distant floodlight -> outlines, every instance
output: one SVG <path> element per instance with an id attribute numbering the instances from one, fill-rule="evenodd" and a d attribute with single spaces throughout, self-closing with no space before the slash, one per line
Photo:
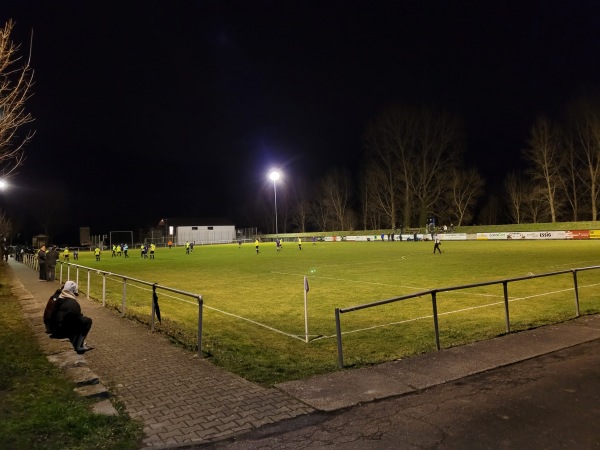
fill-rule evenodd
<path id="1" fill-rule="evenodd" d="M 276 182 L 280 179 L 281 175 L 279 171 L 275 169 L 272 169 L 269 174 L 269 178 L 273 181 L 274 193 L 275 218 L 275 234 L 278 235 L 277 210 L 277 201 Z"/>
<path id="2" fill-rule="evenodd" d="M 281 176 L 280 172 L 276 170 L 273 170 L 269 173 L 269 177 L 272 181 L 276 182 L 275 181 L 279 180 Z"/>
<path id="3" fill-rule="evenodd" d="M 8 187 L 8 183 L 3 179 L 0 179 L 0 190 L 3 190 L 7 188 Z"/>

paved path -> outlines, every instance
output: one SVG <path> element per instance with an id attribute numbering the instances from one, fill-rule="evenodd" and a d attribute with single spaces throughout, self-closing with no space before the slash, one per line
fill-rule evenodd
<path id="1" fill-rule="evenodd" d="M 429 388 L 412 395 L 397 396 L 325 413 L 314 413 L 276 424 L 272 424 L 233 439 L 217 442 L 207 447 L 216 450 L 253 450 L 257 449 L 324 450 L 335 448 L 346 450 L 521 450 L 591 450 L 600 448 L 600 433 L 598 429 L 600 418 L 600 340 L 594 340 L 520 362 L 504 366 Z"/>
<path id="2" fill-rule="evenodd" d="M 386 399 L 414 398 L 412 394 L 427 395 L 431 388 L 445 386 L 454 381 L 460 385 L 462 379 L 519 363 L 587 343 L 600 342 L 600 315 L 585 316 L 564 323 L 508 335 L 485 341 L 355 370 L 345 370 L 308 379 L 279 384 L 274 389 L 266 389 L 216 367 L 206 360 L 199 360 L 195 354 L 173 346 L 158 334 L 149 333 L 148 327 L 120 317 L 117 313 L 81 296 L 80 300 L 85 314 L 95 319 L 89 341 L 96 348 L 84 355 L 90 367 L 124 404 L 131 415 L 143 421 L 146 435 L 144 445 L 148 448 L 230 445 L 235 442 L 246 442 L 238 448 L 250 448 L 254 445 L 270 448 L 296 448 L 294 438 L 289 443 L 279 440 L 261 441 L 264 434 L 279 429 L 297 429 L 306 427 L 310 435 L 310 424 L 352 409 L 360 411 L 364 404 L 376 405 Z M 24 265 L 11 261 L 10 266 L 22 284 L 39 302 L 39 315 L 47 299 L 58 284 L 38 282 L 36 272 Z M 302 448 L 322 448 L 337 444 L 341 448 L 364 448 L 342 443 L 338 438 L 350 432 L 365 435 L 376 422 L 340 420 L 336 425 L 335 438 L 314 441 L 315 446 Z M 379 448 L 393 448 L 395 440 L 391 438 L 390 447 Z M 305 439 L 306 433 L 299 433 L 300 439 Z M 445 414 L 454 414 L 450 407 Z M 325 432 L 332 432 L 325 425 Z"/>

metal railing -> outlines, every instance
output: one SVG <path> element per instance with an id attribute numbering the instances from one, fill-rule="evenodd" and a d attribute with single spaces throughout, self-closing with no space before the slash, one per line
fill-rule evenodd
<path id="1" fill-rule="evenodd" d="M 102 305 L 106 307 L 106 277 L 109 276 L 122 279 L 121 310 L 121 316 L 125 318 L 127 306 L 127 285 L 128 281 L 151 287 L 154 295 L 157 289 L 197 299 L 198 305 L 198 336 L 197 341 L 199 358 L 202 358 L 203 305 L 203 299 L 201 295 L 192 293 L 123 275 L 99 270 L 80 265 L 62 261 L 57 261 L 60 266 L 59 275 L 59 281 L 62 285 L 63 280 L 74 280 L 80 288 L 90 300 L 91 284 L 91 277 L 93 273 L 102 277 L 102 290 L 101 295 Z M 23 262 L 33 269 L 38 270 L 39 266 L 36 255 L 25 255 Z M 154 332 L 154 322 L 156 313 L 154 300 L 152 297 L 151 304 L 151 312 L 150 327 L 152 332 Z M 87 288 L 84 292 L 81 288 L 79 280 L 81 271 L 86 273 Z M 72 267 L 75 271 L 74 278 L 72 278 L 71 273 Z"/>
<path id="2" fill-rule="evenodd" d="M 336 335 L 337 339 L 338 355 L 338 365 L 340 369 L 344 367 L 342 343 L 341 314 L 343 314 L 411 299 L 424 296 L 431 296 L 431 302 L 433 313 L 433 323 L 435 336 L 436 350 L 441 350 L 437 305 L 437 294 L 443 292 L 455 291 L 479 287 L 502 284 L 503 288 L 505 320 L 506 333 L 510 333 L 510 318 L 508 288 L 509 283 L 537 278 L 548 277 L 572 273 L 573 277 L 575 308 L 575 317 L 580 317 L 580 311 L 577 273 L 583 271 L 600 269 L 600 266 L 591 266 L 589 267 L 577 268 L 535 275 L 531 275 L 500 280 L 484 282 L 433 289 L 419 292 L 403 296 L 392 298 L 346 308 L 335 308 Z"/>

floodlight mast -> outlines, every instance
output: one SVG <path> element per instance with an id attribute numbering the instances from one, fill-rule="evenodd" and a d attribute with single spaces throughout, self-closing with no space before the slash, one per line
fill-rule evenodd
<path id="1" fill-rule="evenodd" d="M 278 228 L 277 207 L 277 201 L 276 184 L 278 180 L 279 180 L 281 176 L 280 172 L 276 169 L 272 169 L 269 174 L 269 178 L 273 181 L 274 192 L 274 196 L 275 218 L 275 234 L 277 237 L 278 233 Z"/>

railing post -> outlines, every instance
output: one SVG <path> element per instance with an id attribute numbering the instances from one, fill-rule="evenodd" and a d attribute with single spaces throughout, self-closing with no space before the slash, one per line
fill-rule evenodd
<path id="1" fill-rule="evenodd" d="M 70 267 L 71 267 L 69 263 L 67 263 L 67 281 L 70 280 Z"/>
<path id="2" fill-rule="evenodd" d="M 125 317 L 126 307 L 126 286 L 127 278 L 123 277 L 123 281 L 122 298 L 122 317 Z"/>
<path id="3" fill-rule="evenodd" d="M 338 357 L 338 367 L 343 368 L 344 366 L 342 346 L 342 336 L 341 332 L 340 313 L 340 309 L 335 307 L 336 336 L 337 337 Z"/>
<path id="4" fill-rule="evenodd" d="M 102 283 L 102 304 L 104 308 L 106 305 L 106 273 L 102 273 L 103 278 Z"/>
<path id="5" fill-rule="evenodd" d="M 79 285 L 79 268 L 77 265 L 76 270 L 76 283 L 78 287 Z"/>
<path id="6" fill-rule="evenodd" d="M 154 332 L 155 310 L 156 312 L 155 306 L 154 297 L 156 294 L 156 283 L 154 283 L 152 287 L 152 292 L 151 311 L 151 332 Z"/>
<path id="7" fill-rule="evenodd" d="M 201 296 L 197 296 L 198 306 L 198 356 L 201 360 L 202 356 L 202 343 L 203 321 L 203 300 Z"/>
<path id="8" fill-rule="evenodd" d="M 435 338 L 436 344 L 436 349 L 439 351 L 441 348 L 440 344 L 439 329 L 438 317 L 437 308 L 437 301 L 436 297 L 437 295 L 437 291 L 433 291 L 431 292 L 432 300 L 433 317 L 434 323 Z"/>
<path id="9" fill-rule="evenodd" d="M 62 284 L 63 282 L 63 263 L 60 263 L 60 268 L 59 283 Z"/>
<path id="10" fill-rule="evenodd" d="M 578 289 L 577 270 L 575 269 L 574 268 L 573 273 L 574 289 L 575 297 L 576 317 L 580 317 L 580 309 L 579 300 Z"/>
<path id="11" fill-rule="evenodd" d="M 90 269 L 88 269 L 87 274 L 87 298 L 90 299 L 90 283 L 91 273 Z"/>
<path id="12" fill-rule="evenodd" d="M 504 301 L 505 311 L 506 333 L 510 333 L 510 328 L 509 307 L 508 286 L 508 281 L 503 281 Z"/>

